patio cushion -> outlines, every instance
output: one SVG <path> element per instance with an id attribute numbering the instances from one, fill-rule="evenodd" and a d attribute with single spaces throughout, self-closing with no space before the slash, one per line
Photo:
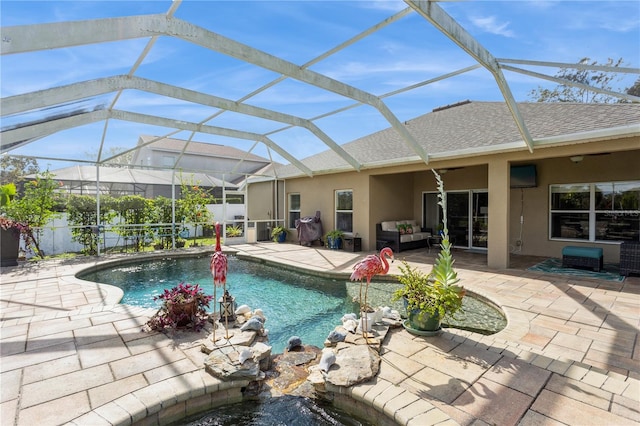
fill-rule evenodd
<path id="1" fill-rule="evenodd" d="M 562 256 L 582 257 L 598 259 L 603 256 L 603 252 L 602 248 L 588 247 L 569 246 L 565 246 L 562 250 Z"/>

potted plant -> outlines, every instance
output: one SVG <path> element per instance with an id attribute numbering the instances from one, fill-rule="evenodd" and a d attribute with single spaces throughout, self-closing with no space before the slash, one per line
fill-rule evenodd
<path id="1" fill-rule="evenodd" d="M 146 324 L 150 330 L 163 331 L 166 329 L 191 329 L 195 331 L 201 330 L 206 323 L 208 316 L 206 309 L 213 297 L 205 294 L 198 284 L 192 284 L 181 282 L 179 285 L 170 289 L 165 289 L 163 294 L 154 297 L 154 300 L 162 300 L 162 305 L 153 317 Z"/>
<path id="2" fill-rule="evenodd" d="M 333 230 L 328 232 L 325 236 L 326 243 L 328 248 L 337 250 L 341 248 L 344 236 L 344 232 L 338 229 Z"/>
<path id="3" fill-rule="evenodd" d="M 273 241 L 275 242 L 282 243 L 286 241 L 287 233 L 288 231 L 282 226 L 275 226 L 272 230 L 271 236 Z"/>
<path id="4" fill-rule="evenodd" d="M 26 248 L 33 242 L 33 236 L 32 231 L 27 223 L 15 220 L 7 216 L 5 212 L 5 207 L 8 206 L 16 195 L 16 188 L 14 184 L 11 183 L 0 186 L 0 207 L 4 211 L 0 219 L 0 266 L 16 266 L 18 263 L 20 238 L 23 237 L 25 242 Z"/>
<path id="5" fill-rule="evenodd" d="M 443 213 L 443 222 L 441 250 L 430 273 L 426 274 L 416 268 L 412 268 L 405 260 L 399 268 L 402 273 L 398 278 L 403 287 L 394 292 L 393 300 L 403 299 L 406 307 L 408 319 L 405 327 L 408 331 L 423 335 L 427 335 L 438 332 L 442 320 L 447 316 L 454 316 L 462 307 L 462 301 L 465 294 L 465 288 L 458 285 L 459 279 L 453 267 L 454 260 L 451 253 L 451 245 L 448 232 L 446 214 L 446 198 L 443 183 L 439 174 L 434 170 L 438 186 L 438 197 Z"/>
<path id="6" fill-rule="evenodd" d="M 161 238 L 155 238 L 153 242 L 153 246 L 154 250 L 160 250 L 164 249 L 164 244 Z"/>
<path id="7" fill-rule="evenodd" d="M 177 248 L 182 248 L 185 246 L 186 242 L 186 241 L 184 238 L 180 237 L 176 237 L 175 242 L 176 249 Z"/>
<path id="8" fill-rule="evenodd" d="M 238 225 L 230 225 L 226 227 L 226 235 L 229 237 L 238 237 L 242 236 L 243 230 L 242 232 L 242 228 Z"/>

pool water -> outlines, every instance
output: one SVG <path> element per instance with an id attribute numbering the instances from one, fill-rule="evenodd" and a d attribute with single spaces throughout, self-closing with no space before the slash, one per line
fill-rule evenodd
<path id="1" fill-rule="evenodd" d="M 204 414 L 200 414 L 181 421 L 173 425 L 196 426 L 233 426 L 237 425 L 250 426 L 307 426 L 311 425 L 318 426 L 368 426 L 372 424 L 361 420 L 330 405 L 319 400 L 314 400 L 306 398 L 291 396 L 283 396 L 262 401 L 248 401 L 228 405 L 214 409 Z"/>
<path id="2" fill-rule="evenodd" d="M 269 341 L 273 353 L 282 353 L 289 338 L 294 335 L 300 336 L 305 344 L 323 347 L 326 337 L 339 324 L 344 313 L 359 312 L 358 304 L 353 302 L 354 297 L 358 297 L 359 283 L 323 278 L 294 272 L 268 265 L 241 260 L 233 256 L 228 256 L 227 288 L 238 306 L 246 304 L 252 309 L 261 308 L 267 318 L 265 328 L 269 330 Z M 152 300 L 167 288 L 171 288 L 183 281 L 201 286 L 207 294 L 213 295 L 213 282 L 209 267 L 210 256 L 196 258 L 167 258 L 120 266 L 83 274 L 78 278 L 115 285 L 123 289 L 124 295 L 121 303 L 143 307 L 160 307 L 161 301 Z M 467 330 L 486 335 L 498 332 L 506 326 L 506 319 L 499 310 L 468 293 L 463 300 L 463 310 L 456 315 L 456 321 L 448 317 L 443 325 Z M 390 306 L 404 314 L 401 302 L 391 303 L 392 292 L 401 284 L 386 282 L 372 282 L 368 291 L 369 303 L 373 306 Z M 222 288 L 218 288 L 215 293 L 218 298 L 223 295 Z M 213 313 L 213 303 L 209 310 Z"/>
<path id="3" fill-rule="evenodd" d="M 341 318 L 345 313 L 358 312 L 358 306 L 347 293 L 347 282 L 309 276 L 262 264 L 241 260 L 229 255 L 228 262 L 227 288 L 238 306 L 246 304 L 252 309 L 261 308 L 267 319 L 264 327 L 269 330 L 269 341 L 273 353 L 282 353 L 289 338 L 294 335 L 300 336 L 305 344 L 323 347 L 326 337 L 341 322 Z M 153 301 L 154 296 L 161 294 L 165 288 L 171 288 L 183 281 L 201 286 L 207 294 L 213 295 L 213 282 L 209 267 L 210 257 L 192 258 L 163 259 L 119 266 L 81 275 L 81 279 L 114 285 L 123 289 L 124 295 L 121 303 L 143 307 L 160 307 L 161 301 Z M 215 293 L 218 298 L 222 295 L 222 288 L 218 288 Z M 213 303 L 209 309 L 213 313 Z"/>

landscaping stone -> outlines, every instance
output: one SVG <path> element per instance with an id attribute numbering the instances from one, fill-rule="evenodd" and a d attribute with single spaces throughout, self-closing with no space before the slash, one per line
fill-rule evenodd
<path id="1" fill-rule="evenodd" d="M 340 368 L 331 368 L 326 375 L 326 381 L 334 385 L 344 387 L 348 387 L 367 380 L 375 376 L 379 372 L 380 358 L 379 353 L 367 345 L 352 345 L 344 343 L 339 343 L 337 347 L 335 364 Z"/>

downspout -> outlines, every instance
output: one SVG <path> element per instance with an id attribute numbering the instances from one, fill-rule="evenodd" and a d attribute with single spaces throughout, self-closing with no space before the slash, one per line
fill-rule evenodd
<path id="1" fill-rule="evenodd" d="M 100 184 L 99 172 L 100 170 L 99 163 L 96 163 L 96 209 L 97 215 L 96 219 L 97 233 L 96 231 L 97 239 L 97 255 L 99 258 L 101 254 L 100 245 L 100 213 L 101 209 L 100 200 L 100 192 L 99 188 Z"/>
<path id="2" fill-rule="evenodd" d="M 176 249 L 175 242 L 176 231 L 175 214 L 175 168 L 173 168 L 172 171 L 172 181 L 171 185 L 172 197 L 172 249 Z"/>
<path id="3" fill-rule="evenodd" d="M 226 193 L 225 176 L 223 172 L 222 177 L 222 192 L 223 210 L 222 208 L 223 214 L 223 221 L 222 223 L 224 224 L 222 232 L 222 237 L 225 242 L 226 240 L 226 219 L 227 215 L 226 208 Z"/>

